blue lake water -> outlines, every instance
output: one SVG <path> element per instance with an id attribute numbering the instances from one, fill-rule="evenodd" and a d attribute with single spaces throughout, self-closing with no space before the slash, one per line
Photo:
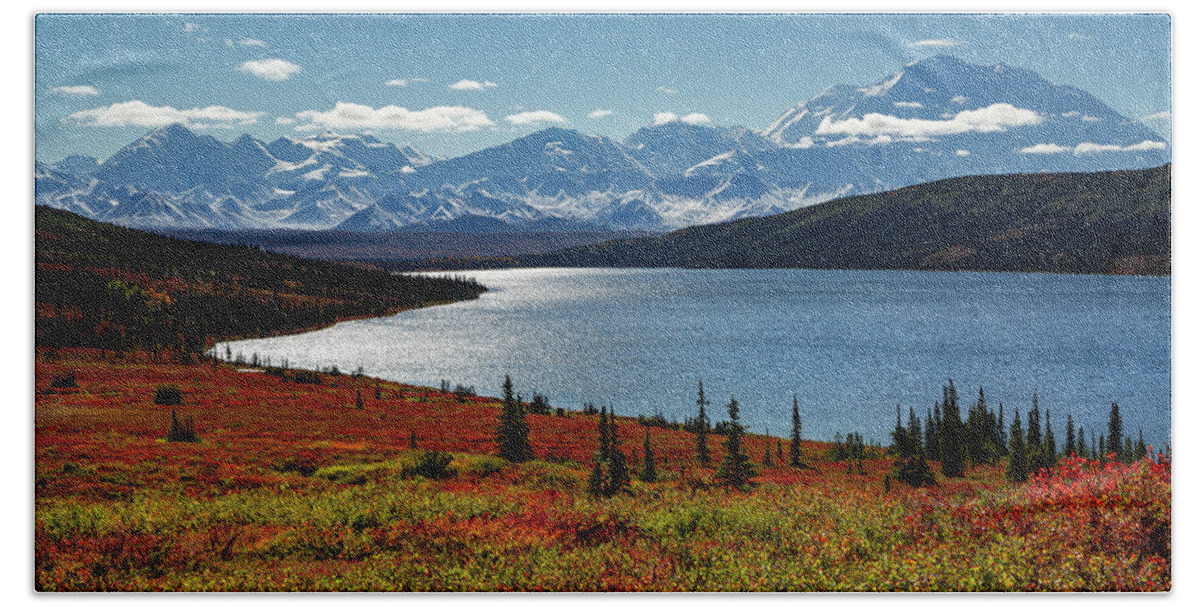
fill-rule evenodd
<path id="1" fill-rule="evenodd" d="M 1120 402 L 1127 433 L 1143 429 L 1147 442 L 1161 446 L 1171 432 L 1171 310 L 1169 278 L 990 273 L 794 270 L 522 269 L 466 273 L 491 289 L 478 300 L 406 312 L 392 317 L 348 322 L 312 333 L 230 343 L 232 351 L 308 368 L 336 365 L 347 372 L 361 365 L 369 375 L 435 387 L 442 381 L 475 386 L 480 394 L 497 395 L 505 373 L 528 400 L 535 391 L 548 395 L 552 405 L 578 409 L 583 402 L 614 406 L 619 414 L 659 413 L 678 420 L 694 415 L 697 381 L 703 379 L 714 420 L 725 419 L 724 403 L 736 395 L 744 422 L 755 431 L 787 436 L 793 393 L 799 399 L 806 438 L 828 438 L 851 430 L 883 442 L 894 423 L 895 404 L 926 414 L 950 377 L 956 382 L 964 412 L 983 386 L 990 406 L 1004 405 L 1007 425 L 1015 407 L 1027 412 L 1035 390 L 1042 408 L 1049 408 L 1060 442 L 1067 414 L 1097 435 L 1105 430 L 1110 402 Z"/>

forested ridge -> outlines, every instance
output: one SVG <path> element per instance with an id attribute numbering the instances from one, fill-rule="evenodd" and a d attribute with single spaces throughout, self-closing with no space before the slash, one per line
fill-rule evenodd
<path id="1" fill-rule="evenodd" d="M 39 206 L 35 210 L 35 314 L 37 347 L 87 347 L 118 351 L 140 350 L 155 353 L 198 353 L 218 339 L 272 335 L 319 327 L 344 319 L 391 314 L 401 310 L 477 297 L 485 288 L 469 280 L 393 275 L 379 269 L 297 258 L 247 247 L 225 246 L 174 239 L 89 220 L 71 213 Z"/>
<path id="2" fill-rule="evenodd" d="M 1128 171 L 970 176 L 948 179 L 876 194 L 848 197 L 776 215 L 687 228 L 656 237 L 620 240 L 553 253 L 520 257 L 517 262 L 526 266 L 732 268 L 788 268 L 987 271 L 1170 275 L 1171 242 L 1171 168 L 1169 164 L 1157 168 Z"/>

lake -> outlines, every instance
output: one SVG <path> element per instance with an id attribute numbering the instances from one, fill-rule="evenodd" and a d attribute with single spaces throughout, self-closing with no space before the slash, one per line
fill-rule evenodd
<path id="1" fill-rule="evenodd" d="M 1036 274 L 810 270 L 522 269 L 468 272 L 491 290 L 477 300 L 405 312 L 391 317 L 347 322 L 311 333 L 229 343 L 233 352 L 288 361 L 292 367 L 315 368 L 336 365 L 345 372 L 361 366 L 368 375 L 422 385 L 472 384 L 480 394 L 498 395 L 505 373 L 527 400 L 540 391 L 554 405 L 578 410 L 583 402 L 613 406 L 620 415 L 660 413 L 680 421 L 695 414 L 697 381 L 703 379 L 713 421 L 727 418 L 724 406 L 733 395 L 741 405 L 742 422 L 755 431 L 787 437 L 793 394 L 799 399 L 805 438 L 830 439 L 837 433 L 861 431 L 868 440 L 888 441 L 897 403 L 924 416 L 950 378 L 957 384 L 963 416 L 982 386 L 992 408 L 1003 402 L 1007 427 L 1015 407 L 1027 411 L 1036 390 L 1041 408 L 1049 408 L 1058 441 L 1062 441 L 1067 413 L 1095 434 L 1105 432 L 1110 403 L 1119 402 L 1128 434 L 1143 428 L 1147 443 L 1169 442 L 1171 429 L 1171 280 L 1163 277 L 1087 276 Z"/>

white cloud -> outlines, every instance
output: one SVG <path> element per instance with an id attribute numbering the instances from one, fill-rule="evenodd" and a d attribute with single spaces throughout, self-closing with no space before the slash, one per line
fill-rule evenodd
<path id="1" fill-rule="evenodd" d="M 296 120 L 292 118 L 288 117 L 278 117 L 274 120 L 276 125 L 290 125 L 295 124 Z"/>
<path id="2" fill-rule="evenodd" d="M 1103 120 L 1101 118 L 1088 115 L 1084 115 L 1081 120 L 1084 122 L 1099 122 Z"/>
<path id="3" fill-rule="evenodd" d="M 243 46 L 260 47 L 266 47 L 267 43 L 263 41 L 258 39 L 248 38 L 243 38 L 237 43 Z"/>
<path id="4" fill-rule="evenodd" d="M 971 155 L 970 151 L 963 149 L 959 149 L 955 152 L 956 156 L 964 157 L 969 156 Z"/>
<path id="5" fill-rule="evenodd" d="M 386 81 L 385 85 L 390 86 L 394 86 L 403 87 L 408 85 L 410 81 L 403 79 L 394 79 Z"/>
<path id="6" fill-rule="evenodd" d="M 74 96 L 97 96 L 101 93 L 94 87 L 89 85 L 76 85 L 72 86 L 61 86 L 50 89 L 50 92 L 55 93 Z"/>
<path id="7" fill-rule="evenodd" d="M 1166 149 L 1167 146 L 1165 142 L 1149 140 L 1145 140 L 1139 143 L 1126 146 L 1114 144 L 1099 144 L 1091 142 L 1083 142 L 1073 147 L 1069 147 L 1051 143 L 1041 143 L 1018 150 L 1020 154 L 1054 154 L 1070 152 L 1077 156 L 1097 154 L 1107 152 L 1130 152 Z"/>
<path id="8" fill-rule="evenodd" d="M 910 46 L 917 47 L 952 47 L 964 44 L 964 42 L 959 40 L 948 38 L 943 38 L 939 39 L 926 39 L 911 43 Z"/>
<path id="9" fill-rule="evenodd" d="M 167 106 L 155 107 L 139 100 L 111 104 L 110 106 L 76 112 L 70 115 L 69 119 L 79 126 L 100 127 L 158 127 L 179 123 L 194 128 L 229 128 L 254 124 L 264 112 L 245 112 L 222 106 L 212 106 L 182 110 Z"/>
<path id="10" fill-rule="evenodd" d="M 613 111 L 604 109 L 597 108 L 591 112 L 587 117 L 595 119 L 606 117 L 614 113 Z"/>
<path id="11" fill-rule="evenodd" d="M 332 110 L 324 112 L 309 110 L 296 113 L 296 118 L 302 122 L 295 130 L 314 130 L 325 129 L 355 131 L 368 129 L 387 130 L 405 130 L 429 133 L 437 132 L 456 133 L 471 132 L 494 124 L 483 111 L 463 106 L 438 106 L 416 111 L 392 105 L 379 108 L 339 101 Z"/>
<path id="12" fill-rule="evenodd" d="M 918 102 L 896 101 L 898 102 L 893 102 L 893 106 L 901 108 L 922 108 L 924 107 L 922 103 Z"/>
<path id="13" fill-rule="evenodd" d="M 471 90 L 483 90 L 489 88 L 494 88 L 498 86 L 497 83 L 489 81 L 483 81 L 483 82 L 466 79 L 463 79 L 453 84 L 449 85 L 449 89 L 462 91 Z"/>
<path id="14" fill-rule="evenodd" d="M 1172 120 L 1172 113 L 1169 111 L 1162 111 L 1142 117 L 1141 120 Z"/>
<path id="15" fill-rule="evenodd" d="M 865 136 L 889 135 L 905 138 L 918 138 L 934 136 L 954 135 L 972 132 L 985 133 L 1000 132 L 1012 127 L 1035 125 L 1043 122 L 1041 116 L 1033 110 L 1018 108 L 1006 103 L 999 103 L 981 109 L 961 111 L 947 120 L 907 119 L 889 115 L 870 113 L 861 118 L 851 118 L 841 122 L 826 116 L 815 131 L 816 135 L 834 135 L 839 134 Z"/>
<path id="16" fill-rule="evenodd" d="M 655 90 L 663 93 L 668 95 L 672 95 L 678 92 L 676 89 L 669 88 L 665 86 L 658 86 Z"/>
<path id="17" fill-rule="evenodd" d="M 959 104 L 965 103 L 969 99 L 966 97 L 961 95 L 957 95 L 950 100 L 953 102 Z"/>
<path id="18" fill-rule="evenodd" d="M 1088 142 L 1083 142 L 1074 147 L 1073 153 L 1078 156 L 1096 154 L 1106 152 L 1119 152 L 1144 151 L 1165 149 L 1167 147 L 1165 143 L 1151 140 L 1145 140 L 1139 143 L 1127 146 L 1123 146 L 1112 144 L 1099 144 Z"/>
<path id="19" fill-rule="evenodd" d="M 1072 32 L 1068 34 L 1068 38 L 1072 40 L 1081 40 L 1090 38 L 1091 37 L 1080 34 L 1076 32 Z"/>
<path id="20" fill-rule="evenodd" d="M 546 123 L 565 123 L 568 121 L 558 114 L 544 110 L 538 110 L 536 111 L 528 111 L 506 116 L 505 120 L 515 125 L 526 125 Z"/>
<path id="21" fill-rule="evenodd" d="M 708 116 L 702 113 L 692 113 L 682 116 L 672 112 L 659 112 L 654 115 L 652 125 L 656 126 L 674 122 L 680 122 L 691 125 L 697 125 L 708 124 L 712 122 Z"/>
<path id="22" fill-rule="evenodd" d="M 200 30 L 201 26 L 196 23 L 188 22 L 184 24 L 184 30 L 188 33 L 192 33 Z"/>
<path id="23" fill-rule="evenodd" d="M 1078 111 L 1073 110 L 1061 114 L 1062 117 L 1068 118 L 1076 116 L 1079 116 L 1081 113 Z"/>
<path id="24" fill-rule="evenodd" d="M 1051 143 L 1040 143 L 1035 145 L 1026 147 L 1018 150 L 1018 153 L 1023 154 L 1056 154 L 1070 151 L 1071 148 Z"/>
<path id="25" fill-rule="evenodd" d="M 679 116 L 672 112 L 660 112 L 654 114 L 652 125 L 655 126 L 677 121 L 679 120 Z"/>
<path id="26" fill-rule="evenodd" d="M 273 58 L 262 60 L 254 60 L 243 62 L 236 70 L 270 81 L 281 81 L 289 79 L 292 75 L 300 71 L 302 67 L 282 59 Z"/>

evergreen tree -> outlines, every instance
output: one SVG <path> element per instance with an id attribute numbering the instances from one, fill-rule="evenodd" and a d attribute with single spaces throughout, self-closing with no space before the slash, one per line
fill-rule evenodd
<path id="1" fill-rule="evenodd" d="M 927 412 L 925 422 L 925 430 L 924 445 L 926 453 L 926 457 L 936 460 L 940 460 L 940 452 L 936 451 L 937 444 L 936 439 L 936 429 L 935 422 L 933 417 L 932 410 L 927 408 Z"/>
<path id="2" fill-rule="evenodd" d="M 1041 413 L 1039 407 L 1037 393 L 1034 391 L 1032 399 L 1032 407 L 1028 416 L 1028 428 L 1026 442 L 1027 446 L 1031 450 L 1043 443 L 1043 439 L 1041 431 Z"/>
<path id="3" fill-rule="evenodd" d="M 1052 469 L 1057 463 L 1057 447 L 1050 420 L 1050 411 L 1048 408 L 1045 413 L 1045 423 L 1044 442 L 1042 452 L 1042 457 L 1041 468 L 1048 470 Z"/>
<path id="4" fill-rule="evenodd" d="M 1080 426 L 1077 433 L 1075 450 L 1077 455 L 1083 458 L 1088 458 L 1089 454 L 1085 440 L 1083 427 Z"/>
<path id="5" fill-rule="evenodd" d="M 711 456 L 707 442 L 707 438 L 709 429 L 709 419 L 706 413 L 705 406 L 710 403 L 706 397 L 704 392 L 702 380 L 700 379 L 699 384 L 697 404 L 699 409 L 696 421 L 696 448 L 697 458 L 701 465 L 706 467 L 711 465 Z"/>
<path id="6" fill-rule="evenodd" d="M 1108 427 L 1107 442 L 1108 452 L 1113 452 L 1117 454 L 1117 459 L 1121 461 L 1125 461 L 1122 445 L 1123 445 L 1123 423 L 1118 404 L 1114 401 L 1111 406 Z"/>
<path id="7" fill-rule="evenodd" d="M 943 441 L 942 404 L 935 400 L 933 411 L 933 422 L 931 426 L 934 431 L 932 441 L 927 443 L 928 458 L 939 461 L 943 460 Z"/>
<path id="8" fill-rule="evenodd" d="M 356 395 L 355 408 L 360 410 L 364 409 L 364 405 L 361 388 L 360 387 L 357 391 Z"/>
<path id="9" fill-rule="evenodd" d="M 1122 462 L 1128 463 L 1133 462 L 1134 446 L 1131 436 L 1127 435 L 1124 438 L 1124 442 L 1122 448 Z"/>
<path id="10" fill-rule="evenodd" d="M 960 415 L 955 387 L 952 380 L 944 388 L 944 396 L 942 404 L 942 425 L 940 433 L 942 446 L 942 457 L 941 464 L 943 476 L 952 477 L 961 477 L 965 475 L 965 429 Z"/>
<path id="11" fill-rule="evenodd" d="M 1139 428 L 1138 439 L 1135 449 L 1134 461 L 1147 458 L 1147 448 L 1143 438 L 1142 429 Z"/>
<path id="12" fill-rule="evenodd" d="M 602 461 L 598 458 L 594 460 L 594 465 L 588 481 L 589 494 L 593 496 L 601 496 L 604 494 L 606 485 L 605 480 Z"/>
<path id="13" fill-rule="evenodd" d="M 782 446 L 782 440 L 777 438 L 776 441 L 776 460 L 780 463 L 781 467 L 784 461 Z"/>
<path id="14" fill-rule="evenodd" d="M 966 437 L 967 455 L 971 462 L 977 464 L 990 463 L 999 457 L 1000 450 L 996 433 L 997 422 L 994 414 L 988 409 L 983 388 L 980 387 L 977 401 L 969 411 L 966 424 Z"/>
<path id="15" fill-rule="evenodd" d="M 897 479 L 914 487 L 920 487 L 936 485 L 933 473 L 929 468 L 924 448 L 921 443 L 922 433 L 919 419 L 914 410 L 910 407 L 909 424 L 907 430 L 898 424 L 893 434 L 894 443 L 897 459 L 894 464 L 896 470 L 895 474 Z M 899 411 L 896 418 L 899 420 Z"/>
<path id="16" fill-rule="evenodd" d="M 1066 432 L 1062 455 L 1065 457 L 1069 457 L 1076 451 L 1075 430 L 1073 420 L 1070 412 L 1067 417 Z"/>
<path id="17" fill-rule="evenodd" d="M 1097 440 L 1094 431 L 1089 431 L 1090 440 L 1090 460 L 1099 460 L 1099 453 L 1097 445 Z"/>
<path id="18" fill-rule="evenodd" d="M 1108 454 L 1112 451 L 1107 444 L 1106 437 L 1102 432 L 1099 437 L 1099 450 L 1098 454 L 1099 456 L 1098 460 L 1104 461 L 1108 459 Z"/>
<path id="19" fill-rule="evenodd" d="M 802 426 L 798 405 L 798 400 L 795 394 L 793 396 L 792 421 L 790 444 L 790 466 L 794 467 L 798 467 L 802 466 L 801 436 Z"/>
<path id="20" fill-rule="evenodd" d="M 639 478 L 641 481 L 649 483 L 656 482 L 658 477 L 656 470 L 655 456 L 650 443 L 649 431 L 647 430 L 645 434 L 643 449 L 644 458 L 643 459 L 643 468 Z"/>
<path id="21" fill-rule="evenodd" d="M 999 410 L 996 419 L 996 435 L 997 445 L 1002 456 L 1007 456 L 1009 441 L 1005 428 L 1004 407 L 1002 401 L 999 406 Z"/>
<path id="22" fill-rule="evenodd" d="M 606 407 L 601 407 L 598 422 L 599 448 L 596 455 L 593 472 L 589 479 L 589 491 L 594 495 L 613 496 L 629 485 L 630 477 L 624 453 L 620 450 L 616 427 L 612 412 Z"/>
<path id="23" fill-rule="evenodd" d="M 409 448 L 414 450 L 418 448 L 417 439 L 416 435 L 415 430 L 410 430 L 409 444 Z"/>
<path id="24" fill-rule="evenodd" d="M 513 384 L 510 376 L 506 375 L 503 387 L 504 394 L 499 426 L 497 430 L 497 443 L 499 447 L 499 456 L 511 462 L 524 462 L 532 459 L 532 450 L 528 440 L 529 430 L 526 420 L 526 414 L 520 401 L 513 394 Z"/>
<path id="25" fill-rule="evenodd" d="M 1014 414 L 1014 416 L 1009 435 L 1009 460 L 1005 476 L 1008 481 L 1016 483 L 1024 483 L 1028 477 L 1027 462 L 1026 458 L 1027 454 L 1025 442 L 1025 434 L 1022 429 L 1020 421 L 1020 413 L 1018 409 Z"/>
<path id="26" fill-rule="evenodd" d="M 726 438 L 724 443 L 726 454 L 718 469 L 717 478 L 727 485 L 737 488 L 742 488 L 747 484 L 754 473 L 748 457 L 742 451 L 741 446 L 744 430 L 739 421 L 739 406 L 736 399 L 732 398 L 727 407 L 730 419 L 726 427 Z"/>
<path id="27" fill-rule="evenodd" d="M 765 467 L 771 467 L 773 466 L 771 450 L 771 445 L 768 438 L 764 445 L 765 449 L 764 448 L 763 465 Z"/>
<path id="28" fill-rule="evenodd" d="M 914 409 L 910 406 L 907 435 L 913 449 L 916 450 L 924 451 L 924 447 L 922 443 L 923 439 L 923 434 L 920 419 L 916 414 Z"/>

